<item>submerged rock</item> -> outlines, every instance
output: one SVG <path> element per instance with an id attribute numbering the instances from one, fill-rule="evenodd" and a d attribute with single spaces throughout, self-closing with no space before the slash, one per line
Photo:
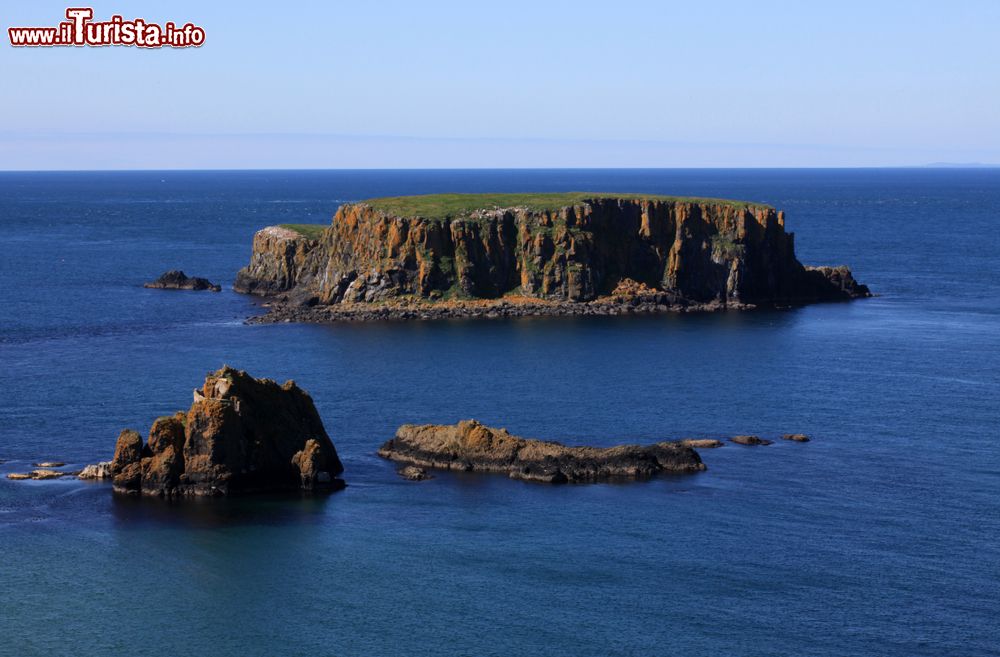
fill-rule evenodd
<path id="1" fill-rule="evenodd" d="M 337 477 L 344 469 L 309 395 L 290 380 L 282 385 L 267 379 L 256 379 L 244 372 L 227 366 L 207 376 L 202 388 L 194 391 L 194 401 L 189 410 L 155 420 L 145 446 L 138 433 L 125 429 L 119 436 L 110 468 L 115 492 L 169 497 L 182 496 L 220 496 L 239 493 L 282 490 L 332 490 L 344 487 L 344 482 Z"/>
<path id="2" fill-rule="evenodd" d="M 780 437 L 785 440 L 797 442 L 809 442 L 811 439 L 807 435 L 799 433 L 794 434 L 785 434 Z"/>
<path id="3" fill-rule="evenodd" d="M 418 466 L 456 470 L 505 473 L 512 478 L 551 483 L 592 482 L 616 479 L 645 479 L 662 472 L 686 473 L 704 470 L 705 466 L 693 448 L 678 443 L 664 442 L 646 446 L 624 445 L 607 448 L 565 446 L 559 443 L 528 439 L 511 435 L 506 430 L 487 427 L 474 420 L 467 420 L 454 425 L 404 425 L 398 429 L 395 437 L 384 444 L 377 452 L 382 457 Z"/>
<path id="4" fill-rule="evenodd" d="M 772 441 L 760 438 L 760 437 L 752 435 L 738 435 L 731 438 L 731 442 L 742 445 L 749 446 L 768 445 L 772 444 Z"/>
<path id="5" fill-rule="evenodd" d="M 403 478 L 412 481 L 420 481 L 434 478 L 425 469 L 420 467 L 409 465 L 397 470 L 397 474 Z"/>
<path id="6" fill-rule="evenodd" d="M 196 291 L 209 290 L 215 292 L 221 291 L 221 286 L 214 284 L 205 278 L 195 277 L 188 277 L 183 271 L 177 270 L 171 270 L 166 272 L 154 281 L 145 283 L 143 287 L 154 289 L 192 290 Z"/>
<path id="7" fill-rule="evenodd" d="M 56 468 L 63 467 L 66 465 L 64 462 L 54 461 L 44 461 L 42 462 L 34 463 L 33 465 L 38 468 Z"/>
<path id="8" fill-rule="evenodd" d="M 39 469 L 31 472 L 30 474 L 32 479 L 39 480 L 55 479 L 73 475 L 74 473 L 65 472 L 51 469 Z"/>
<path id="9" fill-rule="evenodd" d="M 12 480 L 48 480 L 71 476 L 75 476 L 77 473 L 48 469 L 37 469 L 27 473 L 8 473 L 5 478 Z"/>

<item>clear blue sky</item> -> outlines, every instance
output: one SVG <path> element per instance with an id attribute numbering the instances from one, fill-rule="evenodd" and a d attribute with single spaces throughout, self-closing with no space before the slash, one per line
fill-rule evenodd
<path id="1" fill-rule="evenodd" d="M 100 0 L 93 6 L 99 20 L 116 13 L 157 22 L 194 22 L 206 28 L 207 42 L 201 49 L 144 51 L 134 48 L 11 48 L 5 33 L 10 25 L 55 25 L 63 15 L 68 0 L 5 1 L 0 11 L 3 41 L 0 45 L 0 169 L 469 167 L 828 166 L 918 165 L 933 162 L 1000 162 L 1000 3 L 995 0 L 824 2 L 728 1 L 500 2 L 338 1 L 246 2 Z"/>

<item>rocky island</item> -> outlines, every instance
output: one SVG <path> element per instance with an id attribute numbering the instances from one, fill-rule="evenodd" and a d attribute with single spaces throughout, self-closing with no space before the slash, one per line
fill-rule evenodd
<path id="1" fill-rule="evenodd" d="M 610 314 L 782 306 L 871 296 L 867 287 L 856 282 L 848 267 L 806 267 L 795 258 L 794 235 L 786 231 L 784 213 L 766 205 L 737 201 L 630 194 L 563 193 L 555 194 L 449 194 L 375 199 L 341 206 L 330 225 L 286 225 L 265 227 L 254 236 L 251 260 L 236 276 L 235 291 L 268 297 L 270 313 L 254 321 L 332 321 L 346 319 L 418 318 L 552 314 Z"/>
<path id="2" fill-rule="evenodd" d="M 402 425 L 392 439 L 383 444 L 378 451 L 379 456 L 410 465 L 451 470 L 502 473 L 514 479 L 551 483 L 580 483 L 605 481 L 617 479 L 646 479 L 660 473 L 691 473 L 706 469 L 694 448 L 679 442 L 662 442 L 646 446 L 626 445 L 605 448 L 591 447 L 569 447 L 556 442 L 527 439 L 512 435 L 505 430 L 485 426 L 474 420 L 467 420 L 454 425 Z M 405 467 L 402 476 L 410 478 Z"/>
<path id="3" fill-rule="evenodd" d="M 309 395 L 290 380 L 282 385 L 267 379 L 256 379 L 244 372 L 227 366 L 207 376 L 202 387 L 194 391 L 194 400 L 188 411 L 156 419 L 145 443 L 138 432 L 125 429 L 118 438 L 111 463 L 93 466 L 94 477 L 111 476 L 116 493 L 168 497 L 197 496 L 222 496 L 240 493 L 289 490 L 335 490 L 345 485 L 338 477 L 344 469 Z"/>

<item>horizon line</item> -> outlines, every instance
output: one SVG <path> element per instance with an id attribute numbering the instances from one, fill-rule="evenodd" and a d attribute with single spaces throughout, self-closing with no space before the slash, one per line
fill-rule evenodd
<path id="1" fill-rule="evenodd" d="M 1000 169 L 1000 163 L 945 163 L 902 165 L 845 165 L 809 166 L 705 166 L 623 167 L 619 166 L 565 167 L 539 167 L 535 166 L 501 167 L 332 167 L 226 167 L 193 168 L 183 167 L 148 168 L 26 169 L 0 169 L 0 174 L 9 173 L 132 173 L 181 172 L 263 172 L 278 171 L 301 172 L 342 171 L 672 171 L 695 170 L 886 170 L 939 169 L 950 170 L 973 169 Z"/>

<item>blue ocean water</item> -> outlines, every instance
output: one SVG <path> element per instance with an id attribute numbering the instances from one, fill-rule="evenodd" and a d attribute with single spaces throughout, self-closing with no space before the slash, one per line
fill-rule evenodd
<path id="1" fill-rule="evenodd" d="M 1000 170 L 688 170 L 0 173 L 0 440 L 0 472 L 22 471 L 41 458 L 81 464 L 107 458 L 121 427 L 146 430 L 154 417 L 186 407 L 205 373 L 227 363 L 278 380 L 293 378 L 311 393 L 346 466 L 347 490 L 324 498 L 253 498 L 180 504 L 114 499 L 104 483 L 0 481 L 0 654 L 255 655 L 781 655 L 1000 655 L 1000 286 Z M 743 198 L 786 209 L 800 259 L 809 264 L 849 264 L 878 298 L 777 312 L 622 318 L 565 318 L 417 323 L 246 326 L 242 320 L 260 308 L 228 289 L 257 228 L 280 222 L 327 222 L 340 203 L 374 196 L 447 191 L 551 191 L 593 189 Z M 445 474 L 418 484 L 403 481 L 373 452 L 402 422 L 450 422 L 471 417 L 528 436 L 591 444 L 754 433 L 808 432 L 814 442 L 703 451 L 707 473 L 619 485 L 545 486 L 492 476 Z M 220 294 L 144 290 L 141 283 L 172 267 L 226 284 Z"/>

